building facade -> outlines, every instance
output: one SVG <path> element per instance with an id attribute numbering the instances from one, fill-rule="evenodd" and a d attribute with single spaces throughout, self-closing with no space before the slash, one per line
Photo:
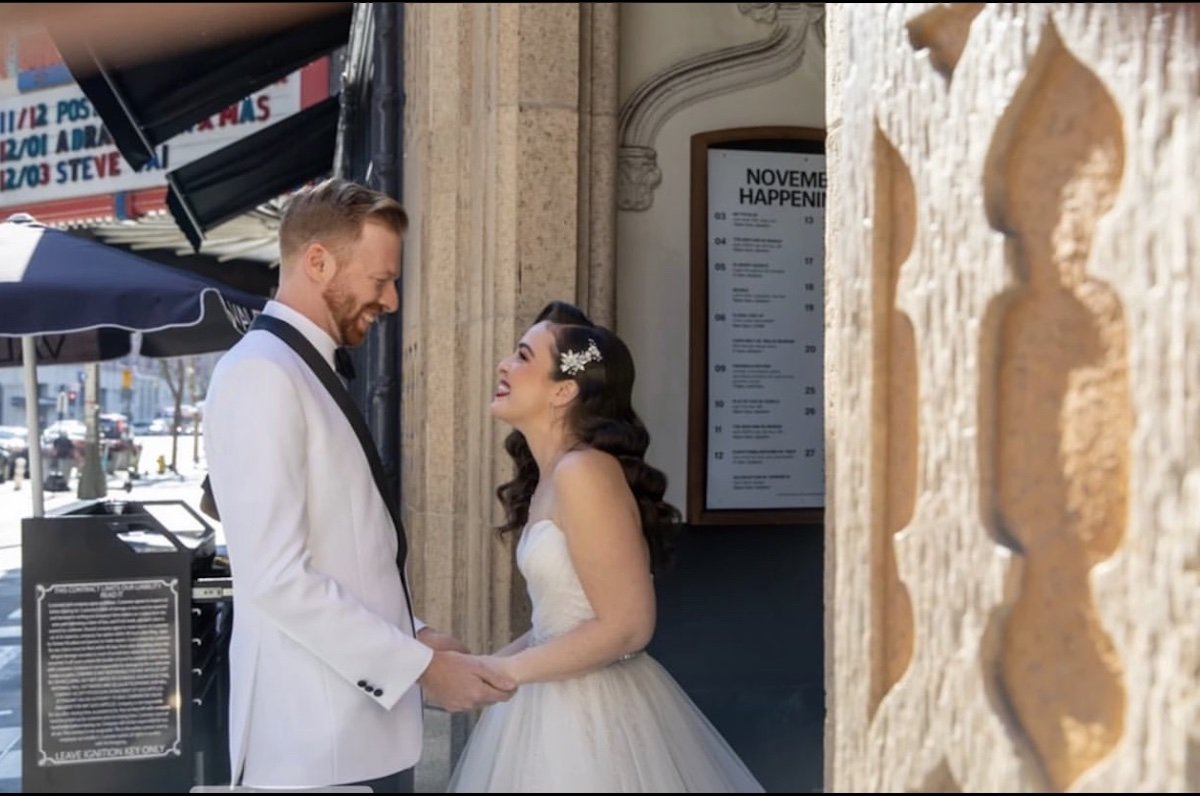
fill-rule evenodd
<path id="1" fill-rule="evenodd" d="M 496 649 L 528 627 L 528 605 L 510 546 L 491 531 L 501 517 L 494 490 L 512 471 L 501 442 L 509 430 L 487 416 L 498 364 L 547 300 L 572 300 L 628 341 L 636 362 L 635 405 L 652 435 L 647 458 L 669 476 L 668 499 L 687 512 L 697 449 L 690 441 L 703 417 L 688 405 L 704 395 L 691 389 L 693 333 L 689 319 L 697 269 L 693 202 L 695 141 L 705 136 L 733 142 L 757 136 L 786 150 L 801 130 L 819 139 L 825 124 L 823 4 L 405 4 L 403 200 L 411 218 L 402 279 L 402 496 L 416 604 L 426 622 L 452 629 L 474 649 Z M 770 789 L 804 790 L 821 788 L 823 703 L 821 605 L 823 457 L 805 463 L 820 492 L 806 513 L 765 511 L 753 496 L 739 495 L 741 511 L 699 511 L 684 536 L 676 569 L 658 580 L 660 622 L 652 652 L 663 661 Z M 453 762 L 468 727 L 466 720 L 430 740 L 431 759 Z M 821 344 L 820 299 L 810 298 L 809 330 Z M 819 395 L 806 428 L 820 439 Z M 819 357 L 802 375 L 821 385 Z M 820 224 L 810 228 L 807 242 L 821 248 Z M 774 164 L 781 152 L 750 153 Z M 819 258 L 808 284 L 820 286 Z"/>
<path id="2" fill-rule="evenodd" d="M 133 423 L 147 423 L 160 415 L 164 406 L 173 403 L 171 391 L 161 376 L 158 363 L 131 357 L 126 360 L 104 362 L 99 365 L 98 404 L 100 413 L 118 413 L 126 415 Z M 42 428 L 58 419 L 58 397 L 61 392 L 67 396 L 64 419 L 84 420 L 84 387 L 86 380 L 82 365 L 45 365 L 38 368 L 39 406 L 39 420 Z M 0 425 L 25 426 L 27 419 L 25 407 L 25 388 L 22 369 L 17 367 L 0 368 Z"/>
<path id="3" fill-rule="evenodd" d="M 1195 790 L 1197 681 L 1195 545 L 1200 491 L 1197 227 L 1197 15 L 1193 6 L 1102 4 L 753 4 L 406 5 L 404 200 L 413 218 L 403 278 L 403 496 L 418 603 L 431 622 L 452 628 L 477 649 L 502 645 L 528 621 L 510 550 L 488 531 L 499 518 L 493 490 L 509 475 L 500 429 L 485 413 L 497 363 L 548 298 L 572 299 L 628 340 L 638 366 L 636 402 L 653 437 L 649 455 L 670 476 L 669 498 L 689 514 L 687 576 L 660 582 L 661 656 L 770 788 L 848 790 Z M 732 450 L 761 454 L 757 472 L 718 465 L 717 395 L 719 262 L 747 274 L 770 265 L 770 237 L 745 230 L 811 215 L 825 226 L 821 297 L 788 294 L 796 316 L 821 306 L 820 431 L 821 478 L 821 501 L 783 500 L 780 491 L 720 492 L 720 479 L 784 478 L 750 442 Z M 757 381 L 809 378 L 804 350 L 766 333 L 733 335 L 734 400 Z M 758 195 L 764 175 L 787 183 L 796 216 L 755 209 L 732 234 L 766 247 L 723 261 L 716 214 Z M 786 324 L 764 296 L 738 288 L 727 305 L 747 322 Z M 783 660 L 774 672 L 731 664 L 698 673 L 689 662 L 721 656 Z M 814 130 L 828 163 L 827 178 L 785 164 L 815 163 Z M 746 638 L 728 627 L 758 627 L 758 609 L 774 612 L 763 634 Z M 788 434 L 788 417 L 756 426 L 764 436 Z M 742 187 L 716 161 L 746 163 Z M 806 417 L 808 391 L 793 406 Z"/>

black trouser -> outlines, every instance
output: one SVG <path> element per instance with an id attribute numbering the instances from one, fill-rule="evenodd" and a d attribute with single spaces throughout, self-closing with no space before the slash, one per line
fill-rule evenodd
<path id="1" fill-rule="evenodd" d="M 414 769 L 410 768 L 397 773 L 374 779 L 348 784 L 359 786 L 368 786 L 375 793 L 412 793 L 414 786 Z"/>

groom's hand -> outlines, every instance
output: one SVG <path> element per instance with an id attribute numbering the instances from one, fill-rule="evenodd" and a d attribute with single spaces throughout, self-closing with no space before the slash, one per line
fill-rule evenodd
<path id="1" fill-rule="evenodd" d="M 417 634 L 416 638 L 424 644 L 437 651 L 450 651 L 470 654 L 469 648 L 452 635 L 435 630 L 428 626 L 424 626 Z"/>
<path id="2" fill-rule="evenodd" d="M 515 693 L 516 684 L 512 679 L 495 671 L 477 658 L 452 651 L 435 651 L 432 660 L 420 679 L 426 700 L 451 712 L 464 711 L 507 700 Z"/>

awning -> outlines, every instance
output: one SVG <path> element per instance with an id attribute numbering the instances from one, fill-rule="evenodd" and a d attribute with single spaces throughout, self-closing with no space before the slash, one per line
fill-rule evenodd
<path id="1" fill-rule="evenodd" d="M 129 355 L 132 347 L 130 334 L 123 329 L 101 328 L 70 334 L 48 334 L 34 337 L 38 365 L 50 365 L 88 363 L 112 360 Z M 0 368 L 16 367 L 22 364 L 22 345 L 20 337 L 0 336 Z"/>
<path id="2" fill-rule="evenodd" d="M 333 166 L 339 114 L 339 97 L 335 95 L 254 134 L 168 173 L 169 190 L 166 202 L 178 225 L 195 249 L 199 249 L 205 231 L 307 182 L 330 173 Z"/>
<path id="3" fill-rule="evenodd" d="M 68 67 L 102 119 L 123 157 L 136 169 L 152 159 L 156 147 L 186 129 L 347 42 L 353 3 L 327 4 L 331 13 L 314 17 L 268 33 L 208 46 L 209 37 L 204 25 L 197 25 L 194 35 L 195 48 L 153 61 L 121 66 L 119 52 L 98 51 L 90 47 L 59 46 Z M 146 5 L 146 13 L 153 14 L 155 6 Z"/>

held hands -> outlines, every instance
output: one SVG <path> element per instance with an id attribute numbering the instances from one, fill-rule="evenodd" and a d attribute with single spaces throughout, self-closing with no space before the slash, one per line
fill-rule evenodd
<path id="1" fill-rule="evenodd" d="M 427 701 L 450 712 L 465 711 L 507 700 L 515 693 L 517 683 L 512 677 L 497 670 L 491 659 L 467 655 L 454 650 L 439 650 L 435 648 L 433 658 L 420 680 Z"/>
<path id="2" fill-rule="evenodd" d="M 426 625 L 416 635 L 417 640 L 436 651 L 450 651 L 468 654 L 471 652 L 468 647 L 452 635 L 438 631 Z"/>
<path id="3" fill-rule="evenodd" d="M 477 660 L 494 671 L 514 683 L 514 687 L 520 685 L 521 680 L 513 657 L 507 656 L 502 656 L 497 653 L 489 655 L 483 655 L 475 656 Z"/>

